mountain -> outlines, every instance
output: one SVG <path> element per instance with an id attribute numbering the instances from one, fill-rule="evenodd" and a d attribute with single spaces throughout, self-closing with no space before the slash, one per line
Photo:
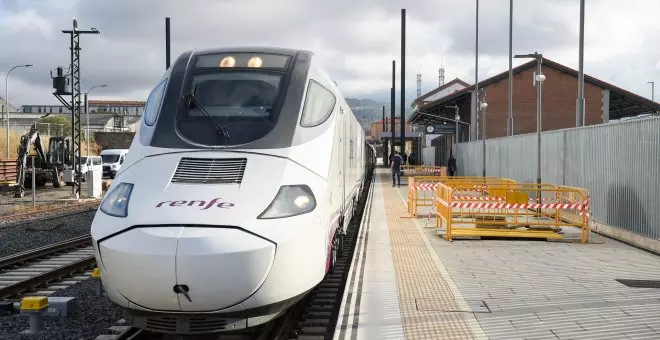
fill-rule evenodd
<path id="1" fill-rule="evenodd" d="M 386 118 L 390 118 L 390 107 L 389 103 L 376 101 L 369 99 L 349 98 L 345 98 L 349 106 L 365 130 L 370 131 L 372 122 L 382 119 L 382 107 L 385 106 L 385 112 Z M 412 114 L 412 108 L 408 107 L 406 110 L 406 119 Z M 398 105 L 395 109 L 397 117 L 400 115 L 400 109 Z"/>

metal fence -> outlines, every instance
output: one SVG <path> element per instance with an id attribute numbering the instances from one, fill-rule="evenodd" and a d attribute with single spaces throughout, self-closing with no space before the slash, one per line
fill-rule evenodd
<path id="1" fill-rule="evenodd" d="M 22 135 L 27 133 L 31 130 L 29 129 L 36 124 L 36 126 L 40 133 L 48 135 L 59 135 L 63 134 L 66 129 L 64 124 L 49 123 L 34 123 L 30 124 L 20 123 L 13 123 L 10 121 L 9 127 L 9 131 L 17 133 Z M 0 128 L 6 130 L 6 125 L 2 125 Z"/>
<path id="2" fill-rule="evenodd" d="M 613 124 L 607 124 L 553 131 L 542 133 L 542 157 L 541 174 L 542 182 L 554 184 L 567 185 L 585 188 L 590 192 L 592 215 L 595 221 L 655 239 L 660 239 L 660 118 L 649 118 Z M 504 177 L 527 182 L 535 182 L 537 175 L 537 152 L 536 133 L 518 136 L 490 139 L 486 142 L 486 176 Z M 459 175 L 478 176 L 482 175 L 482 140 L 455 145 Z"/>

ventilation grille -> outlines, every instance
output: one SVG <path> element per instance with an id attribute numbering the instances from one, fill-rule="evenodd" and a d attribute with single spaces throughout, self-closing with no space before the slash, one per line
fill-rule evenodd
<path id="1" fill-rule="evenodd" d="M 171 182 L 176 183 L 213 184 L 226 184 L 231 183 L 240 184 L 242 180 L 246 166 L 247 158 L 220 158 L 216 159 L 204 158 L 182 158 L 179 163 Z"/>
<path id="2" fill-rule="evenodd" d="M 167 316 L 140 317 L 134 319 L 134 325 L 141 328 L 151 331 L 167 333 L 190 334 L 206 334 L 211 332 L 215 332 L 227 329 L 230 325 L 232 329 L 242 329 L 244 324 L 244 319 L 236 318 L 225 318 L 218 316 L 194 316 L 177 318 L 176 316 Z"/>
<path id="3" fill-rule="evenodd" d="M 162 316 L 164 317 L 155 317 L 146 319 L 146 329 L 155 331 L 166 332 L 177 332 L 177 317 Z"/>

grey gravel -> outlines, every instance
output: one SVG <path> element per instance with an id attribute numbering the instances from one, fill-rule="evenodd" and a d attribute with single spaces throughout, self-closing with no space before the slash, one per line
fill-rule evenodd
<path id="1" fill-rule="evenodd" d="M 91 224 L 93 220 L 96 210 L 73 214 L 40 220 L 36 220 L 19 222 L 14 221 L 6 225 L 0 226 L 0 257 L 8 256 L 20 252 L 44 246 L 90 233 Z"/>
<path id="2" fill-rule="evenodd" d="M 31 335 L 19 334 L 24 330 L 29 329 L 28 317 L 21 317 L 17 315 L 7 316 L 0 316 L 0 340 L 10 339 L 53 340 L 61 339 L 65 340 L 94 339 L 101 334 L 113 334 L 109 329 L 122 317 L 120 308 L 115 305 L 104 295 L 99 297 L 95 295 L 93 279 L 87 279 L 61 290 L 56 291 L 52 296 L 67 296 L 76 297 L 75 308 L 72 314 L 67 317 L 49 318 L 43 317 L 43 330 L 39 334 Z"/>

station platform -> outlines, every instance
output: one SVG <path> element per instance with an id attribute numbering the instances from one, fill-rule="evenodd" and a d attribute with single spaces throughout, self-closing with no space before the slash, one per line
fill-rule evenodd
<path id="1" fill-rule="evenodd" d="M 580 339 L 660 339 L 660 257 L 594 233 L 586 244 L 553 241 L 499 240 L 459 240 L 447 241 L 437 235 L 434 218 L 421 213 L 415 219 L 408 216 L 406 203 L 407 189 L 404 179 L 400 187 L 393 187 L 388 169 L 377 169 L 361 227 L 333 339 Z"/>

